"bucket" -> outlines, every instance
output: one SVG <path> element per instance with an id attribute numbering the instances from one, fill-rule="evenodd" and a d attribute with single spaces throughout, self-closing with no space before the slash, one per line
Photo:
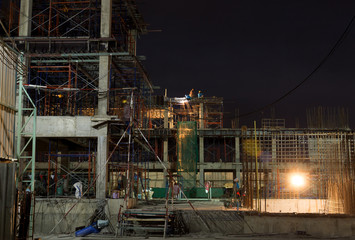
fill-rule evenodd
<path id="1" fill-rule="evenodd" d="M 61 196 L 63 196 L 63 186 L 59 186 L 57 187 L 57 191 L 56 195 Z"/>

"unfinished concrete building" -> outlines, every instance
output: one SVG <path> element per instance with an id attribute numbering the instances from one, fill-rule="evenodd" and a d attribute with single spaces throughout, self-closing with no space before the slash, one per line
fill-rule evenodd
<path id="1" fill-rule="evenodd" d="M 105 209 L 102 217 L 111 221 L 111 232 L 117 232 L 117 220 L 125 209 L 133 207 L 139 199 L 166 198 L 172 180 L 176 181 L 184 193 L 179 199 L 224 199 L 229 197 L 227 185 L 237 178 L 241 181 L 243 208 L 263 212 L 333 213 L 355 214 L 355 199 L 354 132 L 348 129 L 345 112 L 340 110 L 335 114 L 340 122 L 332 119 L 322 125 L 314 112 L 308 114 L 310 129 L 286 128 L 284 120 L 265 119 L 254 128 L 223 128 L 223 98 L 206 96 L 189 100 L 183 97 L 158 96 L 154 94 L 154 88 L 142 64 L 144 57 L 136 55 L 137 38 L 148 31 L 134 0 L 68 0 L 62 1 L 12 0 L 2 4 L 2 17 L 0 103 L 0 154 L 2 174 L 2 195 L 11 190 L 16 195 L 15 182 L 20 193 L 19 204 L 27 207 L 20 211 L 29 218 L 15 223 L 31 238 L 34 232 L 46 234 L 72 232 L 80 225 L 85 225 L 98 209 Z M 15 197 L 8 197 L 10 212 L 1 211 L 0 219 L 15 219 Z M 75 198 L 76 188 L 74 184 L 79 182 L 82 186 L 80 198 Z M 212 187 L 208 194 L 205 190 L 206 181 Z M 292 181 L 293 176 L 298 180 L 295 187 Z M 5 220 L 0 227 L 10 226 Z M 8 233 L 7 238 L 11 239 L 15 233 Z M 19 177 L 15 181 L 15 171 Z"/>

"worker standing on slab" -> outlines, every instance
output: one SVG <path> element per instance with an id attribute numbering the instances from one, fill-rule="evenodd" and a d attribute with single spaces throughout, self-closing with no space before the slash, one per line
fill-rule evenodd
<path id="1" fill-rule="evenodd" d="M 198 93 L 198 98 L 203 98 L 204 95 L 203 94 L 200 90 Z"/>
<path id="2" fill-rule="evenodd" d="M 190 98 L 192 99 L 194 96 L 194 89 L 191 89 L 190 93 L 189 94 Z"/>
<path id="3" fill-rule="evenodd" d="M 194 89 L 191 89 L 190 93 L 188 94 L 190 95 L 185 95 L 185 96 L 187 100 L 191 100 L 194 96 Z"/>

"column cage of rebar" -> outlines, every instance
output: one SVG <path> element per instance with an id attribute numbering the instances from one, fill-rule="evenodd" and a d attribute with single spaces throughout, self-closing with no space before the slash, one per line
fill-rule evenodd
<path id="1" fill-rule="evenodd" d="M 255 208 L 256 199 L 257 187 L 256 180 L 258 179 L 260 188 L 259 193 L 262 199 L 325 199 L 327 203 L 322 210 L 326 213 L 354 213 L 355 194 L 353 186 L 355 175 L 355 171 L 353 163 L 355 159 L 354 144 L 354 133 L 352 132 L 293 131 L 272 131 L 258 129 L 256 133 L 256 141 L 253 137 L 254 131 L 243 131 L 241 139 L 241 158 L 243 166 L 243 182 L 246 192 L 246 198 L 244 203 L 246 207 Z M 293 186 L 290 178 L 295 174 L 303 176 L 305 183 L 304 187 L 300 188 Z M 256 170 L 256 160 L 258 164 L 258 171 Z M 256 178 L 256 171 L 259 174 Z"/>

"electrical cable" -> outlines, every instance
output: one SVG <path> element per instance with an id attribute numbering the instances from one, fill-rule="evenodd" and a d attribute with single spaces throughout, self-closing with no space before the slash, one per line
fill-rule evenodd
<path id="1" fill-rule="evenodd" d="M 351 27 L 352 26 L 355 19 L 355 15 L 354 15 L 341 35 L 337 41 L 329 52 L 321 61 L 310 74 L 298 84 L 290 90 L 280 97 L 274 101 L 259 108 L 253 111 L 243 114 L 238 115 L 237 117 L 239 118 L 248 116 L 262 111 L 274 105 L 284 99 L 310 79 L 327 61 L 334 53 L 337 49 L 342 43 L 347 36 L 350 31 Z"/>

